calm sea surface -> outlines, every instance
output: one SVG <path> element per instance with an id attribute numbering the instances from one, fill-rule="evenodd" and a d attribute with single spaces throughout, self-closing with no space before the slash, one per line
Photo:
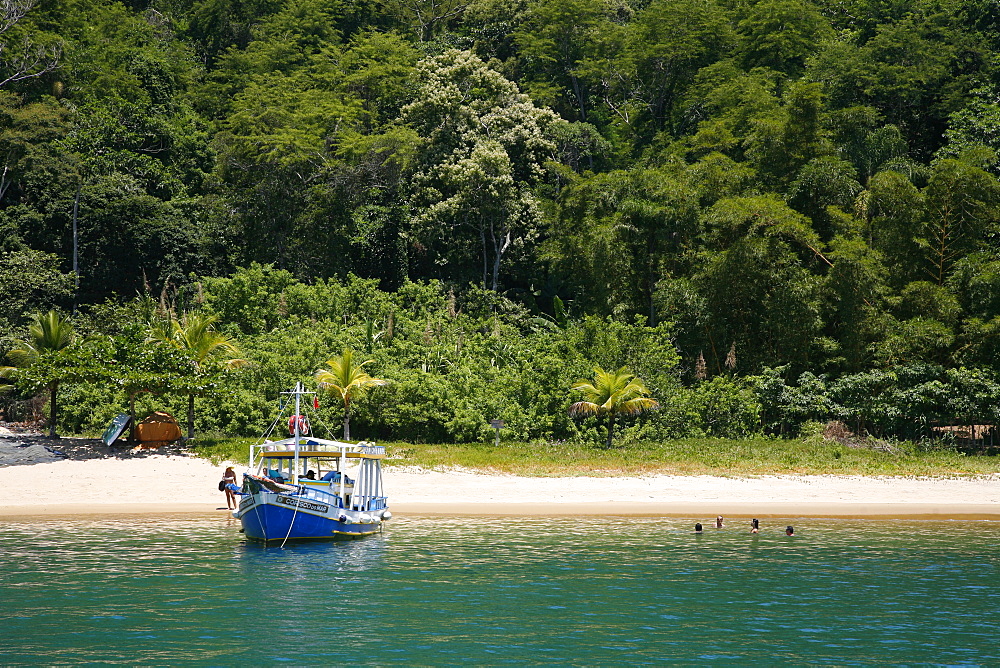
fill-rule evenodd
<path id="1" fill-rule="evenodd" d="M 4 522 L 0 542 L 0 664 L 111 663 L 154 665 L 193 663 L 201 665 L 442 664 L 673 664 L 1000 665 L 1000 522 L 795 520 L 797 536 L 785 537 L 783 520 L 766 519 L 758 536 L 749 536 L 743 522 L 697 536 L 692 533 L 693 520 L 605 518 L 456 519 L 394 518 L 383 535 L 365 541 L 266 548 L 245 542 L 234 519 L 178 517 Z"/>

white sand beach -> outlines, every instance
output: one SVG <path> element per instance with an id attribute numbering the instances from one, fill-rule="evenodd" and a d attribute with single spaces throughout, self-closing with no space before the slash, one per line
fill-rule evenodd
<path id="1" fill-rule="evenodd" d="M 532 478 L 461 471 L 433 471 L 388 466 L 383 473 L 392 511 L 397 515 L 459 514 L 474 515 L 671 515 L 709 518 L 721 513 L 728 517 L 762 516 L 803 517 L 930 517 L 964 519 L 1000 519 L 1000 476 L 937 478 L 911 478 L 844 476 L 767 476 L 748 478 L 707 476 L 577 477 Z M 0 445 L 0 484 L 7 492 L 0 504 L 0 516 L 11 516 L 226 512 L 224 496 L 216 487 L 224 468 L 190 455 L 137 452 L 54 460 L 45 448 L 21 442 L 15 447 L 9 443 Z M 234 465 L 238 473 L 245 469 L 245 463 Z"/>

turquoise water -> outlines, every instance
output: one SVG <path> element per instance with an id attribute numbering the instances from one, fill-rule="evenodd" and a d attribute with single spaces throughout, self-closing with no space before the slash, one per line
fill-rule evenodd
<path id="1" fill-rule="evenodd" d="M 171 517 L 5 522 L 0 542 L 0 664 L 100 663 L 233 665 L 416 664 L 672 664 L 1000 665 L 1000 522 L 795 520 L 797 536 L 785 537 L 783 520 L 765 519 L 761 534 L 750 536 L 742 525 L 692 534 L 694 520 L 619 518 L 396 518 L 381 536 L 349 543 L 264 547 L 246 543 L 229 517 Z"/>

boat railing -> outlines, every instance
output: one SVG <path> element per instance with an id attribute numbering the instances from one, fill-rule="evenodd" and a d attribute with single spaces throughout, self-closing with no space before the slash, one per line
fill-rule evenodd
<path id="1" fill-rule="evenodd" d="M 300 491 L 295 495 L 310 499 L 331 504 L 335 507 L 341 508 L 345 507 L 343 499 L 333 491 L 326 489 L 321 489 L 308 485 L 296 485 Z"/>
<path id="2" fill-rule="evenodd" d="M 354 496 L 351 500 L 352 507 L 362 511 L 372 511 L 387 509 L 387 497 L 383 496 Z"/>
<path id="3" fill-rule="evenodd" d="M 307 485 L 288 485 L 296 489 L 291 495 L 332 504 L 337 508 L 346 508 L 343 498 L 334 492 Z M 350 500 L 351 508 L 363 511 L 374 511 L 387 509 L 387 496 L 363 495 L 351 495 Z"/>
<path id="4" fill-rule="evenodd" d="M 385 455 L 386 453 L 385 446 L 362 441 L 358 443 L 359 450 L 362 454 L 377 455 Z"/>

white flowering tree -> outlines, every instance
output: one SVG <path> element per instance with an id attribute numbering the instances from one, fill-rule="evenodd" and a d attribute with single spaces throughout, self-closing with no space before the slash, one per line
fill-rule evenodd
<path id="1" fill-rule="evenodd" d="M 536 107 L 514 84 L 470 52 L 451 50 L 418 64 L 419 82 L 415 100 L 402 109 L 402 118 L 422 139 L 413 180 L 413 198 L 417 213 L 413 219 L 414 239 L 429 250 L 437 264 L 467 264 L 475 246 L 480 247 L 483 286 L 497 291 L 502 260 L 511 250 L 524 247 L 536 236 L 540 217 L 532 189 L 543 175 L 545 161 L 551 158 L 556 148 L 547 131 L 559 118 L 549 110 Z"/>

